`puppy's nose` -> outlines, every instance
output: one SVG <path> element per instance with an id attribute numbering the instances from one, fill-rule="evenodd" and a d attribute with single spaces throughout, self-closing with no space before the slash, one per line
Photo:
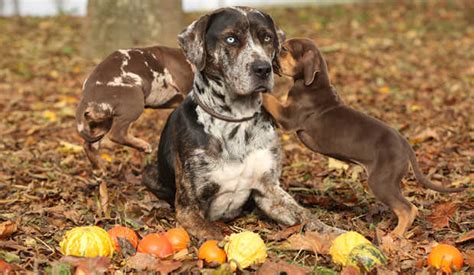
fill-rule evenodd
<path id="1" fill-rule="evenodd" d="M 271 72 L 272 68 L 270 63 L 263 61 L 254 61 L 251 67 L 256 76 L 262 79 L 264 79 L 268 78 L 268 77 Z"/>

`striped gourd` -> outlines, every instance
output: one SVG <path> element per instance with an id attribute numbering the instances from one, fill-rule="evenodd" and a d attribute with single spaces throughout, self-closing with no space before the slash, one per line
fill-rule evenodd
<path id="1" fill-rule="evenodd" d="M 101 228 L 96 226 L 85 226 L 81 227 L 77 227 L 70 230 L 66 233 L 63 239 L 60 243 L 60 249 L 61 253 L 68 256 L 89 257 L 106 256 L 110 257 L 113 255 L 114 249 L 113 241 L 107 232 Z"/>

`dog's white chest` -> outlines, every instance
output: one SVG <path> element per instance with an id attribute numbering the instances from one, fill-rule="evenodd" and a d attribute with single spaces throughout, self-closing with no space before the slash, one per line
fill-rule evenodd
<path id="1" fill-rule="evenodd" d="M 241 161 L 223 162 L 218 165 L 210 174 L 209 179 L 220 186 L 218 193 L 215 196 L 208 213 L 211 220 L 215 220 L 226 217 L 231 218 L 240 212 L 240 209 L 247 200 L 251 193 L 252 189 L 260 189 L 262 176 L 266 173 L 270 173 L 274 165 L 274 160 L 272 154 L 269 149 L 259 149 L 252 152 Z"/>

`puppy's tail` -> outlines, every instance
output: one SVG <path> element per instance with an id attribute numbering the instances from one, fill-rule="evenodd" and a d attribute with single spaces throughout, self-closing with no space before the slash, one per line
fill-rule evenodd
<path id="1" fill-rule="evenodd" d="M 113 121 L 113 117 L 112 108 L 107 105 L 100 104 L 94 103 L 89 103 L 85 109 L 78 108 L 78 110 L 76 114 L 77 128 L 79 134 L 86 142 L 90 143 L 94 143 L 100 140 L 110 131 Z"/>
<path id="2" fill-rule="evenodd" d="M 406 145 L 409 156 L 410 162 L 416 178 L 418 182 L 422 184 L 423 186 L 432 190 L 444 193 L 451 193 L 460 192 L 466 189 L 461 187 L 459 188 L 449 188 L 438 185 L 433 183 L 426 178 L 422 173 L 419 168 L 415 153 L 414 152 L 409 143 L 405 140 L 405 145 Z"/>

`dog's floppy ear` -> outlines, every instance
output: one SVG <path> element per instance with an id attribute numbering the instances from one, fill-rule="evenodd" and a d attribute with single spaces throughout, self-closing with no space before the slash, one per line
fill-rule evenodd
<path id="1" fill-rule="evenodd" d="M 302 58 L 303 70 L 304 79 L 304 83 L 307 87 L 308 86 L 313 83 L 314 80 L 317 72 L 321 71 L 321 65 L 320 60 L 321 59 L 317 58 L 316 54 L 313 50 L 309 50 L 304 53 L 304 54 Z"/>
<path id="2" fill-rule="evenodd" d="M 286 35 L 285 33 L 281 28 L 277 27 L 276 28 L 276 32 L 280 46 L 286 39 Z"/>
<path id="3" fill-rule="evenodd" d="M 178 41 L 179 45 L 183 50 L 187 59 L 200 71 L 204 69 L 206 61 L 205 36 L 207 27 L 210 20 L 210 15 L 205 15 L 200 18 L 191 24 L 183 31 L 178 35 Z"/>

